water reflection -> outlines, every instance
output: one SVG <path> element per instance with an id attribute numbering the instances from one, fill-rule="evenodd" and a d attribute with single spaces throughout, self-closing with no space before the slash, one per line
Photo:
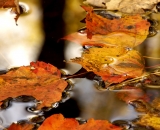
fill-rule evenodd
<path id="1" fill-rule="evenodd" d="M 35 61 L 37 58 L 40 52 L 43 43 L 44 37 L 43 31 L 42 28 L 42 13 L 40 3 L 38 0 L 31 1 L 23 0 L 20 2 L 24 2 L 25 3 L 20 3 L 24 9 L 25 8 L 28 13 L 27 12 L 21 15 L 21 16 L 18 20 L 18 26 L 16 26 L 14 19 L 14 15 L 10 14 L 10 9 L 1 9 L 0 12 L 0 22 L 1 20 L 0 29 L 1 27 L 0 36 L 1 34 L 0 41 L 0 69 L 7 69 L 16 66 L 24 65 L 28 65 L 31 61 Z"/>
<path id="2" fill-rule="evenodd" d="M 21 102 L 13 101 L 13 100 L 9 103 L 9 107 L 8 107 L 5 109 L 0 110 L 0 125 L 4 126 L 2 127 L 7 127 L 14 122 L 16 123 L 17 121 L 24 120 L 28 120 L 32 119 L 32 118 L 37 116 L 37 114 L 42 115 L 42 113 L 40 112 L 36 113 L 29 111 L 27 111 L 27 108 L 31 107 L 35 107 L 36 106 L 36 102 L 34 101 L 25 102 Z"/>
<path id="3" fill-rule="evenodd" d="M 132 120 L 136 118 L 137 118 L 138 114 L 131 105 L 126 104 L 126 103 L 119 100 L 116 96 L 117 91 L 100 91 L 96 89 L 96 83 L 90 80 L 83 78 L 85 79 L 75 79 L 75 85 L 73 89 L 73 98 L 77 100 L 79 106 L 81 111 L 81 113 L 80 117 L 86 119 L 92 118 L 97 119 L 106 119 L 110 121 L 119 120 Z"/>

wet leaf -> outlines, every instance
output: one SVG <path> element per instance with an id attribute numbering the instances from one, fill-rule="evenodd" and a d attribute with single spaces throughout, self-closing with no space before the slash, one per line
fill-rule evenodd
<path id="1" fill-rule="evenodd" d="M 152 10 L 154 11 L 155 10 L 155 6 L 159 1 L 160 3 L 160 0 L 148 0 L 150 1 L 142 0 L 97 0 L 99 1 L 91 0 L 86 0 L 86 3 L 96 6 L 101 7 L 106 7 L 107 10 L 118 10 L 125 13 L 144 13 L 146 9 L 147 10 Z"/>
<path id="2" fill-rule="evenodd" d="M 126 79 L 131 78 L 132 78 L 143 75 L 142 74 L 144 69 L 144 61 L 139 52 L 134 50 L 128 50 L 122 47 L 117 47 L 112 47 L 94 48 L 90 48 L 87 50 L 86 50 L 83 52 L 81 57 L 77 57 L 73 59 L 71 59 L 71 61 L 82 65 L 82 67 L 86 69 L 87 71 L 91 71 L 98 75 L 102 77 L 103 80 L 108 82 L 111 83 L 117 83 L 121 82 Z"/>
<path id="3" fill-rule="evenodd" d="M 65 130 L 92 130 L 90 129 L 95 130 L 99 130 L 97 129 L 104 130 L 122 130 L 122 128 L 117 126 L 113 125 L 107 121 L 105 120 L 99 120 L 89 119 L 87 122 L 87 123 L 80 125 L 79 124 L 77 120 L 73 118 L 64 118 L 62 114 L 55 114 L 46 119 L 42 125 L 40 126 L 38 130 L 60 130 L 58 129 Z"/>
<path id="4" fill-rule="evenodd" d="M 33 126 L 35 125 L 27 123 L 23 124 L 18 124 L 12 123 L 11 126 L 6 130 L 31 130 L 35 127 Z"/>
<path id="5" fill-rule="evenodd" d="M 101 16 L 93 12 L 93 8 L 92 7 L 84 6 L 83 7 L 88 13 L 86 17 L 86 25 L 87 29 L 86 30 L 82 30 L 77 33 L 74 33 L 63 38 L 61 39 L 69 40 L 84 45 L 95 45 L 97 44 L 102 46 L 106 46 L 110 45 L 128 47 L 132 48 L 142 43 L 147 37 L 149 29 L 150 24 L 147 20 L 141 19 L 143 18 L 139 15 L 130 15 L 123 17 L 119 19 L 116 18 L 112 20 L 110 19 L 104 18 Z M 86 38 L 86 34 L 87 32 L 87 36 L 89 39 Z"/>
<path id="6" fill-rule="evenodd" d="M 15 14 L 16 14 L 15 20 L 17 24 L 17 21 L 20 14 L 19 1 L 20 0 L 1 0 L 0 3 L 0 8 L 12 8 L 11 12 Z"/>
<path id="7" fill-rule="evenodd" d="M 20 67 L 17 69 L 10 70 L 9 72 L 3 75 L 0 75 L 0 101 L 4 100 L 9 97 L 11 97 L 15 98 L 15 97 L 23 95 L 32 96 L 38 100 L 42 101 L 41 102 L 38 106 L 39 109 L 45 106 L 46 107 L 50 107 L 52 103 L 54 103 L 58 101 L 60 101 L 62 94 L 63 90 L 67 87 L 67 82 L 62 79 L 61 80 L 61 75 L 59 70 L 55 67 L 53 65 L 42 62 L 36 61 L 38 62 L 32 62 L 31 61 L 30 66 L 24 66 Z"/>
<path id="8" fill-rule="evenodd" d="M 128 34 L 132 34 L 132 36 L 136 38 L 137 35 L 141 36 L 142 43 L 145 40 L 148 34 L 148 31 L 150 24 L 147 20 L 142 19 L 142 17 L 141 16 L 137 14 L 138 15 L 131 15 L 125 16 L 119 19 L 115 19 L 111 20 L 103 17 L 94 13 L 93 8 L 89 6 L 81 6 L 85 9 L 84 10 L 88 12 L 87 16 L 86 14 L 86 20 L 85 18 L 87 30 L 87 37 L 91 39 L 93 34 L 94 35 L 97 34 L 106 35 L 113 32 L 122 32 Z"/>

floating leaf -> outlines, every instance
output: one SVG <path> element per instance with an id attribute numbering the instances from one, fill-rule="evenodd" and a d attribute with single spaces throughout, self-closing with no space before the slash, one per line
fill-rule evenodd
<path id="1" fill-rule="evenodd" d="M 62 114 L 55 114 L 51 116 L 46 119 L 38 129 L 39 130 L 76 130 L 77 126 L 79 125 L 77 121 L 73 118 L 64 118 Z"/>
<path id="2" fill-rule="evenodd" d="M 127 34 L 129 33 L 129 34 L 131 33 L 134 38 L 135 36 L 135 41 L 137 35 L 141 36 L 142 43 L 146 38 L 148 34 L 148 31 L 150 24 L 147 20 L 142 19 L 142 17 L 141 16 L 137 14 L 138 15 L 131 15 L 125 16 L 119 19 L 115 19 L 109 20 L 111 19 L 103 18 L 102 16 L 98 15 L 97 14 L 93 12 L 93 8 L 88 6 L 81 6 L 89 13 L 86 16 L 86 20 L 87 33 L 87 37 L 91 39 L 93 34 L 94 35 L 97 34 L 106 35 L 113 32 L 123 32 Z"/>
<path id="3" fill-rule="evenodd" d="M 100 130 L 98 129 L 103 130 L 122 130 L 122 128 L 117 126 L 113 125 L 107 121 L 105 120 L 99 120 L 89 119 L 87 122 L 87 123 L 80 125 L 79 124 L 77 120 L 73 118 L 64 118 L 62 114 L 55 114 L 46 119 L 43 123 L 38 129 L 39 130 Z"/>
<path id="4" fill-rule="evenodd" d="M 87 30 L 83 30 L 78 33 L 75 33 L 67 36 L 61 39 L 63 39 L 68 40 L 79 43 L 83 45 L 94 45 L 98 44 L 102 46 L 110 45 L 113 46 L 119 46 L 128 47 L 132 48 L 142 43 L 147 37 L 150 24 L 147 20 L 141 19 L 143 18 L 139 15 L 131 15 L 123 17 L 119 19 L 113 19 L 113 20 L 105 18 L 93 12 L 93 8 L 88 6 L 83 6 L 83 7 L 88 13 L 86 17 L 86 24 Z M 89 39 L 86 38 L 86 34 L 87 32 L 87 36 Z"/>
<path id="5" fill-rule="evenodd" d="M 103 80 L 108 82 L 111 83 L 117 83 L 122 81 L 128 78 L 132 78 L 143 75 L 142 74 L 144 69 L 144 61 L 139 52 L 134 50 L 128 50 L 122 47 L 117 47 L 119 46 L 115 47 L 111 47 L 95 48 L 90 48 L 82 53 L 82 55 L 83 56 L 72 59 L 71 60 L 71 61 L 82 65 L 82 67 L 86 69 L 87 71 L 91 71 L 98 75 L 102 77 Z"/>
<path id="6" fill-rule="evenodd" d="M 97 0 L 99 1 L 91 0 L 87 0 L 84 2 L 95 6 L 102 7 L 106 7 L 107 10 L 118 10 L 124 13 L 145 13 L 145 9 L 148 10 L 148 9 L 151 10 L 155 10 L 155 6 L 159 1 L 160 3 L 160 0 L 148 0 L 150 1 L 142 0 Z"/>
<path id="7" fill-rule="evenodd" d="M 62 79 L 61 80 L 60 72 L 57 68 L 50 64 L 49 64 L 42 62 L 36 61 L 38 62 L 32 62 L 31 61 L 30 66 L 24 66 L 17 68 L 19 69 L 14 69 L 10 70 L 7 74 L 1 75 L 0 76 L 0 101 L 4 100 L 9 97 L 15 97 L 23 95 L 32 96 L 41 101 L 43 103 L 39 104 L 38 103 L 38 108 L 46 107 L 50 107 L 52 103 L 54 103 L 60 100 L 62 95 L 63 90 L 66 88 L 67 84 L 67 82 Z"/>

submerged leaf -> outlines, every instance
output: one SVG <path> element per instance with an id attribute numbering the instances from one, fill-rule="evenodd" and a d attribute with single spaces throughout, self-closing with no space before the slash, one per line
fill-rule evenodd
<path id="1" fill-rule="evenodd" d="M 86 69 L 87 71 L 91 71 L 98 75 L 102 77 L 103 80 L 108 82 L 111 83 L 117 83 L 122 81 L 128 78 L 132 78 L 137 77 L 142 75 L 144 68 L 144 61 L 139 52 L 134 50 L 128 50 L 122 47 L 105 47 L 101 48 L 90 48 L 82 53 L 82 57 L 78 57 L 73 59 L 71 59 L 71 61 L 82 65 L 82 67 Z"/>
<path id="2" fill-rule="evenodd" d="M 122 91 L 117 92 L 117 95 L 119 99 L 125 101 L 127 103 L 129 103 L 133 101 L 139 100 L 148 101 L 149 100 L 149 96 L 148 98 L 144 91 L 140 88 L 133 87 L 127 86 L 126 86 L 122 89 L 120 90 Z"/>
<path id="3" fill-rule="evenodd" d="M 122 130 L 122 128 L 117 126 L 113 125 L 107 121 L 105 120 L 99 120 L 89 119 L 87 122 L 87 123 L 80 125 L 79 124 L 77 120 L 73 118 L 64 118 L 62 114 L 55 114 L 46 119 L 43 123 L 38 129 L 39 130 L 100 130 L 98 129 L 103 130 Z"/>
<path id="4" fill-rule="evenodd" d="M 67 84 L 67 82 L 62 79 L 61 78 L 60 71 L 55 67 L 53 65 L 42 62 L 36 61 L 38 62 L 32 62 L 31 61 L 30 66 L 24 66 L 20 67 L 17 69 L 10 70 L 7 74 L 1 75 L 0 76 L 0 101 L 2 101 L 9 97 L 15 97 L 23 95 L 32 96 L 38 100 L 39 100 L 43 103 L 39 104 L 38 103 L 38 108 L 47 107 L 49 107 L 54 103 L 60 100 L 62 95 L 63 90 L 66 88 Z"/>

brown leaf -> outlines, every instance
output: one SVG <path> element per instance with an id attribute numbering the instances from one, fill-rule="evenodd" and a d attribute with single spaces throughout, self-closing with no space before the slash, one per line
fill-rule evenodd
<path id="1" fill-rule="evenodd" d="M 33 126 L 35 125 L 26 123 L 24 124 L 18 124 L 12 123 L 11 126 L 6 130 L 31 130 L 35 127 Z"/>
<path id="2" fill-rule="evenodd" d="M 116 83 L 121 82 L 126 79 L 128 78 L 132 78 L 137 77 L 142 75 L 144 68 L 144 61 L 139 52 L 135 50 L 128 50 L 122 47 L 114 47 L 108 46 L 110 47 L 96 48 L 90 48 L 82 53 L 82 55 L 83 56 L 72 59 L 71 60 L 71 61 L 82 65 L 82 67 L 86 69 L 87 71 L 91 71 L 98 75 L 102 77 L 103 80 L 108 82 L 111 83 Z"/>
<path id="3" fill-rule="evenodd" d="M 99 1 L 91 0 L 86 0 L 86 3 L 96 6 L 101 7 L 106 7 L 107 10 L 118 10 L 124 13 L 144 13 L 145 11 L 145 9 L 153 10 L 154 12 L 155 8 L 155 6 L 159 1 L 160 3 L 160 0 L 97 0 Z"/>
<path id="4" fill-rule="evenodd" d="M 67 84 L 68 83 L 59 77 L 61 77 L 60 72 L 57 68 L 50 64 L 49 64 L 42 62 L 36 61 L 38 62 L 32 62 L 31 61 L 30 66 L 24 66 L 17 68 L 19 69 L 14 69 L 10 71 L 6 74 L 2 75 L 0 75 L 0 101 L 1 101 L 9 97 L 15 97 L 23 95 L 33 96 L 34 97 L 42 102 L 43 103 L 37 105 L 39 109 L 45 106 L 46 107 L 50 107 L 52 103 L 54 103 L 58 101 L 60 101 L 62 94 L 63 90 L 66 88 Z"/>

